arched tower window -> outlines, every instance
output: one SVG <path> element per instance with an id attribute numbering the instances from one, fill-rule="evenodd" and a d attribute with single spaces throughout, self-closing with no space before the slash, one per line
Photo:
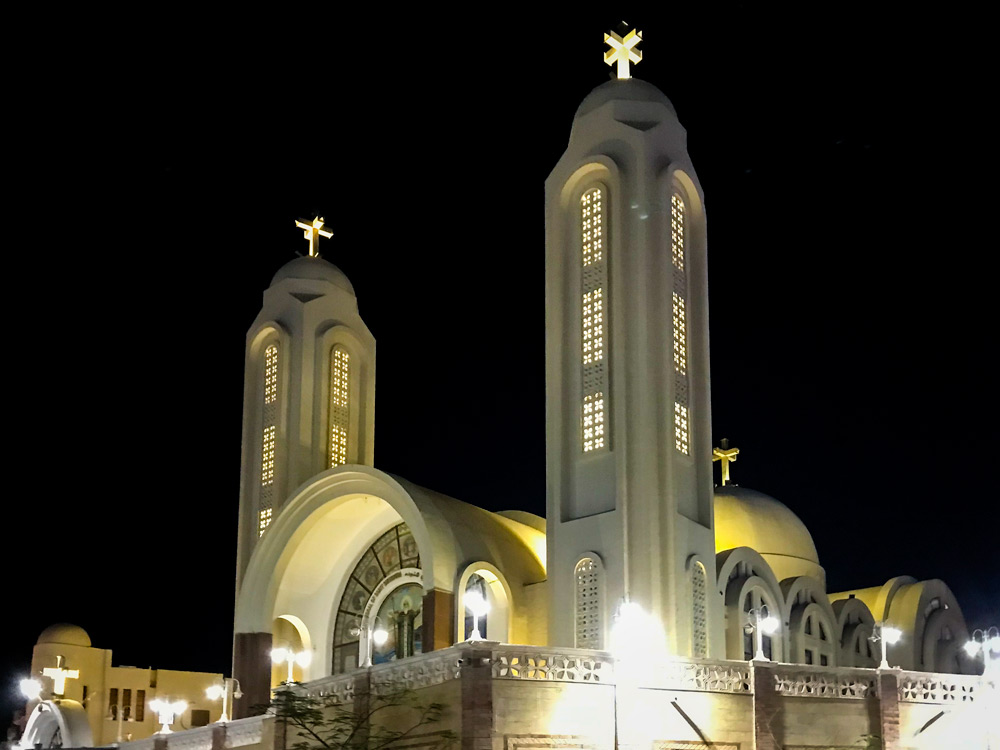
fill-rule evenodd
<path id="1" fill-rule="evenodd" d="M 579 648 L 602 649 L 602 585 L 602 567 L 600 562 L 590 557 L 584 557 L 575 565 L 575 645 Z"/>
<path id="2" fill-rule="evenodd" d="M 603 188 L 595 187 L 585 191 L 581 198 L 581 295 L 582 299 L 581 314 L 582 349 L 581 354 L 582 382 L 581 427 L 582 451 L 586 453 L 607 449 L 609 444 L 607 430 L 608 399 L 607 374 L 608 336 L 607 315 L 608 307 L 606 235 L 606 196 Z"/>
<path id="3" fill-rule="evenodd" d="M 347 463 L 349 416 L 349 394 L 350 356 L 344 347 L 337 345 L 332 348 L 330 367 L 331 376 L 330 389 L 329 420 L 330 428 L 329 467 L 336 467 Z"/>
<path id="4" fill-rule="evenodd" d="M 689 390 L 687 318 L 688 288 L 686 268 L 685 207 L 682 196 L 675 192 L 671 198 L 671 256 L 673 267 L 672 313 L 674 379 L 675 384 L 674 417 L 675 449 L 685 455 L 690 455 L 690 443 Z"/>
<path id="5" fill-rule="evenodd" d="M 264 357 L 261 457 L 258 535 L 262 536 L 272 519 L 273 509 L 273 490 L 275 475 L 275 456 L 277 413 L 279 352 L 277 344 L 271 344 L 266 347 Z"/>
<path id="6" fill-rule="evenodd" d="M 707 658 L 708 654 L 707 631 L 707 573 L 704 565 L 700 562 L 695 562 L 692 567 L 691 582 L 692 608 L 692 655 L 697 658 Z"/>

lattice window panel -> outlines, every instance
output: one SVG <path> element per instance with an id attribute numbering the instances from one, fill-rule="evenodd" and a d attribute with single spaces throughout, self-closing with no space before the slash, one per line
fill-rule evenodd
<path id="1" fill-rule="evenodd" d="M 695 561 L 692 571 L 692 655 L 697 658 L 707 658 L 708 654 L 707 631 L 707 573 L 703 564 Z"/>
<path id="2" fill-rule="evenodd" d="M 349 392 L 350 358 L 348 352 L 340 345 L 334 347 L 331 353 L 331 374 L 329 415 L 330 425 L 330 444 L 329 448 L 330 468 L 347 463 L 349 416 Z"/>
<path id="3" fill-rule="evenodd" d="M 575 643 L 578 648 L 602 649 L 602 581 L 600 564 L 591 558 L 584 558 L 577 563 L 574 571 L 576 592 Z"/>
<path id="4" fill-rule="evenodd" d="M 688 286 L 686 273 L 685 206 L 682 198 L 677 192 L 671 196 L 671 255 L 673 267 L 672 316 L 672 331 L 675 398 L 674 413 L 675 449 L 685 455 L 689 455 L 690 449 L 688 349 Z"/>
<path id="5" fill-rule="evenodd" d="M 264 356 L 263 394 L 260 478 L 261 485 L 258 508 L 258 536 L 262 535 L 272 519 L 273 498 L 273 488 L 275 475 L 276 430 L 279 368 L 279 351 L 276 343 L 266 346 Z"/>
<path id="6" fill-rule="evenodd" d="M 607 422 L 607 310 L 606 202 L 603 188 L 595 187 L 586 191 L 581 198 L 580 218 L 581 234 L 581 374 L 582 392 L 581 415 L 581 445 L 584 453 L 605 449 L 608 445 L 606 430 Z"/>

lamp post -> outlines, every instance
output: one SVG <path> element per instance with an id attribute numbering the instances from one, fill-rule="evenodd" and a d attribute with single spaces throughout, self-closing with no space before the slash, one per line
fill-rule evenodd
<path id="1" fill-rule="evenodd" d="M 746 632 L 754 634 L 756 647 L 752 661 L 771 661 L 763 652 L 763 638 L 764 634 L 770 635 L 776 632 L 780 627 L 780 620 L 768 614 L 767 606 L 762 604 L 760 607 L 751 609 L 747 613 L 747 622 L 745 626 Z"/>
<path id="2" fill-rule="evenodd" d="M 272 663 L 279 664 L 283 662 L 287 664 L 287 678 L 286 683 L 293 683 L 293 670 L 295 663 L 304 668 L 311 664 L 311 653 L 308 651 L 296 652 L 289 648 L 280 647 L 271 650 Z"/>
<path id="3" fill-rule="evenodd" d="M 975 658 L 981 655 L 984 663 L 983 675 L 991 674 L 1000 655 L 1000 629 L 994 626 L 986 630 L 978 629 L 974 630 L 970 639 L 963 647 L 970 658 Z"/>
<path id="4" fill-rule="evenodd" d="M 902 631 L 897 628 L 889 626 L 885 621 L 879 621 L 874 624 L 875 630 L 868 640 L 874 642 L 881 642 L 881 662 L 878 669 L 890 669 L 887 659 L 887 646 L 898 642 L 902 636 Z"/>
<path id="5" fill-rule="evenodd" d="M 158 720 L 162 725 L 156 734 L 167 734 L 172 733 L 170 726 L 175 721 L 177 716 L 183 713 L 187 706 L 186 702 L 182 701 L 172 701 L 157 698 L 149 702 L 149 707 L 157 714 Z"/>
<path id="6" fill-rule="evenodd" d="M 473 631 L 468 640 L 473 641 L 483 640 L 479 630 L 479 619 L 487 614 L 490 609 L 489 602 L 477 591 L 473 590 L 465 592 L 464 601 L 465 607 L 469 610 L 473 617 Z"/>
<path id="7" fill-rule="evenodd" d="M 366 653 L 365 660 L 362 666 L 366 668 L 373 666 L 373 645 L 381 646 L 385 644 L 388 639 L 388 632 L 380 623 L 380 618 L 376 615 L 373 624 L 364 629 L 360 622 L 351 628 L 350 634 L 355 637 L 359 637 L 364 631 L 366 634 Z"/>
<path id="8" fill-rule="evenodd" d="M 229 721 L 229 712 L 232 708 L 232 700 L 241 698 L 242 694 L 238 680 L 231 678 L 224 678 L 221 684 L 216 684 L 212 685 L 206 689 L 206 696 L 211 700 L 217 700 L 222 699 L 222 709 L 218 723 L 225 723 Z"/>

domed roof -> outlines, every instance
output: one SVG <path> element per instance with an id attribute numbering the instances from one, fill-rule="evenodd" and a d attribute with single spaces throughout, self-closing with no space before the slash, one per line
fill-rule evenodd
<path id="1" fill-rule="evenodd" d="M 819 565 L 818 555 L 812 537 L 803 522 L 786 506 L 777 500 L 757 491 L 733 485 L 715 488 L 715 522 L 716 552 L 741 547 L 749 547 L 763 556 L 772 555 L 795 558 Z"/>
<path id="2" fill-rule="evenodd" d="M 294 259 L 282 266 L 274 276 L 271 282 L 271 286 L 285 279 L 301 279 L 326 281 L 356 296 L 353 286 L 346 275 L 335 265 L 319 257 L 303 256 Z"/>
<path id="3" fill-rule="evenodd" d="M 574 119 L 578 119 L 611 100 L 659 103 L 665 105 L 676 118 L 676 112 L 671 102 L 655 85 L 639 79 L 630 78 L 628 79 L 614 79 L 596 87 L 586 96 L 577 109 Z"/>
<path id="4" fill-rule="evenodd" d="M 50 626 L 43 630 L 37 640 L 37 644 L 48 643 L 62 644 L 89 647 L 92 645 L 90 637 L 84 629 L 75 625 L 64 623 L 58 623 Z"/>

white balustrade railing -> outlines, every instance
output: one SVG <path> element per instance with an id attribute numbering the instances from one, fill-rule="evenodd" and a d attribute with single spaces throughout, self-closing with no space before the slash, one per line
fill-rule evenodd
<path id="1" fill-rule="evenodd" d="M 567 648 L 551 649 L 535 647 L 498 644 L 493 646 L 491 660 L 492 676 L 497 679 L 538 680 L 601 683 L 614 683 L 614 660 L 606 652 Z"/>
<path id="2" fill-rule="evenodd" d="M 354 685 L 357 672 L 340 674 L 314 680 L 304 684 L 301 689 L 304 693 L 312 697 L 328 698 L 337 703 L 349 703 L 353 701 L 354 695 Z"/>
<path id="3" fill-rule="evenodd" d="M 242 747 L 261 743 L 263 736 L 263 729 L 265 721 L 273 721 L 274 717 L 270 715 L 259 715 L 231 721 L 225 725 L 225 748 Z"/>
<path id="4" fill-rule="evenodd" d="M 461 668 L 461 649 L 453 647 L 410 657 L 397 661 L 376 665 L 371 668 L 371 690 L 376 695 L 385 695 L 390 693 L 421 688 L 442 683 L 459 677 Z"/>
<path id="5" fill-rule="evenodd" d="M 212 738 L 213 728 L 210 724 L 209 726 L 193 728 L 189 730 L 172 734 L 167 736 L 169 750 L 211 750 L 212 746 Z"/>
<path id="6" fill-rule="evenodd" d="M 773 667 L 776 692 L 785 696 L 854 699 L 863 699 L 877 691 L 877 673 L 874 669 L 829 667 L 785 664 L 777 664 Z"/>
<path id="7" fill-rule="evenodd" d="M 903 671 L 898 673 L 899 700 L 907 702 L 942 703 L 966 703 L 974 701 L 982 685 L 982 678 L 975 676 L 929 673 Z"/>

